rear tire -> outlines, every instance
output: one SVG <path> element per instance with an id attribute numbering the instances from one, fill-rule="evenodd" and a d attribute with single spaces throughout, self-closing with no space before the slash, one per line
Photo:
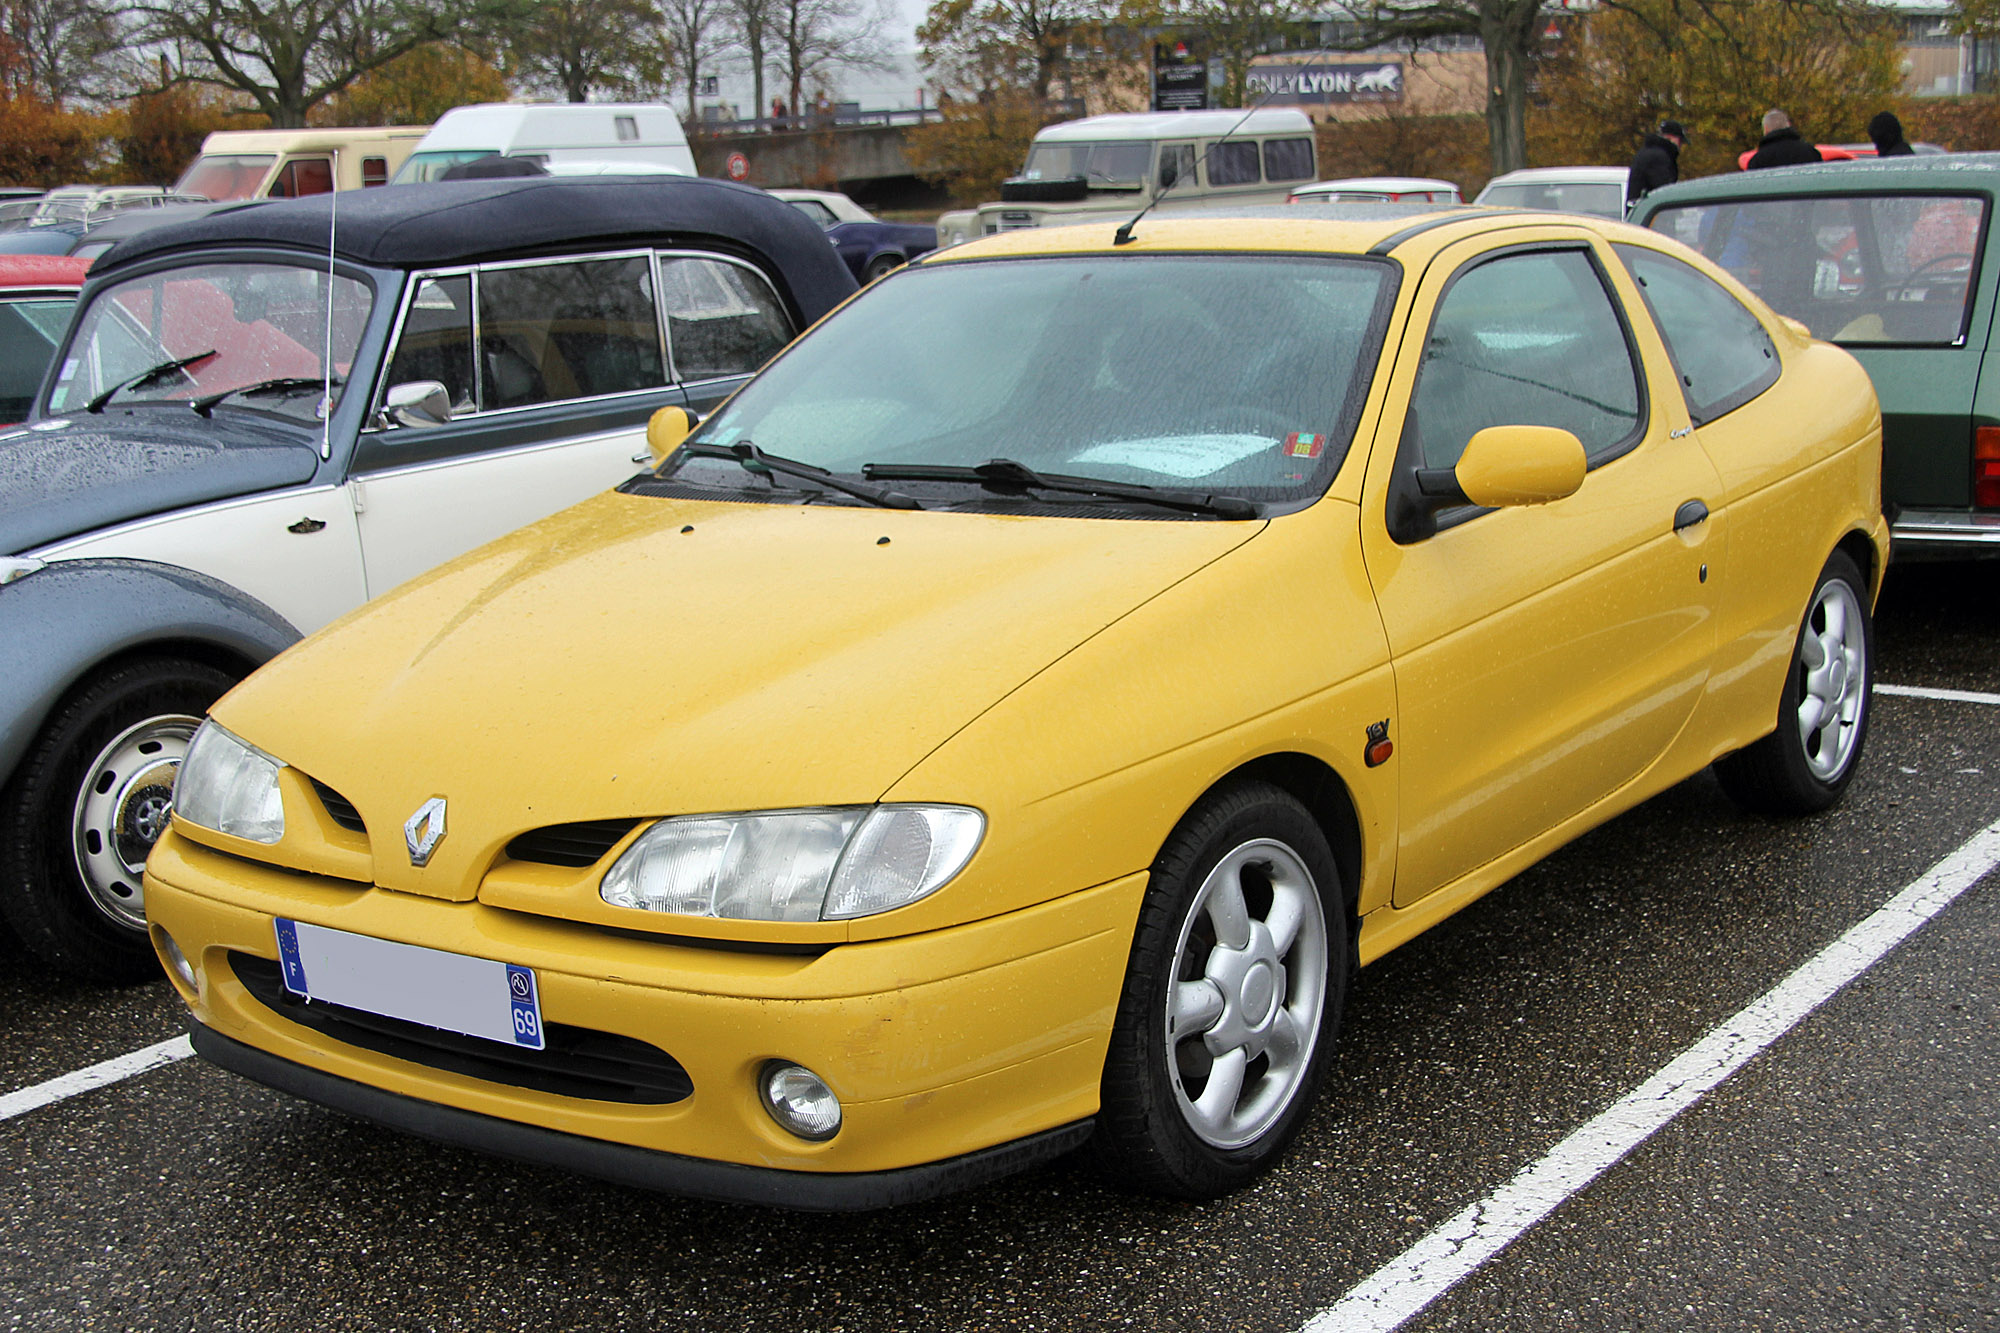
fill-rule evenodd
<path id="1" fill-rule="evenodd" d="M 146 856 L 165 826 L 174 774 L 191 734 L 211 705 L 236 682 L 228 673 L 204 664 L 175 659 L 127 662 L 86 681 L 57 707 L 0 797 L 0 913 L 28 948 L 59 970 L 90 980 L 119 983 L 153 978 L 160 970 L 146 932 L 141 875 Z"/>
<path id="2" fill-rule="evenodd" d="M 866 268 L 863 279 L 863 285 L 871 284 L 899 268 L 906 262 L 901 256 L 883 255 L 871 260 Z"/>
<path id="3" fill-rule="evenodd" d="M 1280 1158 L 1302 1125 L 1337 1033 L 1352 952 L 1338 873 L 1326 839 L 1305 807 L 1283 790 L 1262 782 L 1238 781 L 1215 790 L 1182 819 L 1153 866 L 1102 1078 L 1101 1108 L 1089 1149 L 1100 1171 L 1122 1188 L 1195 1201 L 1220 1197 L 1249 1183 Z"/>
<path id="4" fill-rule="evenodd" d="M 1872 695 L 1872 626 L 1866 582 L 1851 557 L 1837 551 L 1829 560 L 1814 588 L 1795 646 L 1778 709 L 1778 726 L 1769 736 L 1715 762 L 1715 772 L 1726 793 L 1747 810 L 1774 816 L 1798 816 L 1826 809 L 1838 800 L 1857 768 L 1866 735 Z"/>

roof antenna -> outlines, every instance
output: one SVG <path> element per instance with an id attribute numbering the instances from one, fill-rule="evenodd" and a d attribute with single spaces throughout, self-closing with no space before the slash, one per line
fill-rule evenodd
<path id="1" fill-rule="evenodd" d="M 322 422 L 322 441 L 320 451 L 322 460 L 329 460 L 331 455 L 330 434 L 332 405 L 332 357 L 335 279 L 335 243 L 337 232 L 338 165 L 339 151 L 336 147 L 332 152 L 331 175 L 332 188 L 329 193 L 329 232 L 325 334 L 323 361 L 323 393 L 316 410 Z"/>
<path id="2" fill-rule="evenodd" d="M 1273 83 L 1230 129 L 1211 143 L 1196 164 L 1196 171 L 1203 169 L 1213 150 L 1243 127 L 1254 113 L 1264 107 L 1279 90 L 1279 83 Z M 1152 208 L 1187 176 L 1177 175 L 1174 181 L 1143 206 L 1139 213 L 1119 227 L 1113 238 L 1113 246 L 1121 246 L 1134 240 L 1134 228 Z"/>

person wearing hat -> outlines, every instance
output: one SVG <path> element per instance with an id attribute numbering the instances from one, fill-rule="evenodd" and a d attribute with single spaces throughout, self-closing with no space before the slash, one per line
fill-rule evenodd
<path id="1" fill-rule="evenodd" d="M 1626 194 L 1626 207 L 1628 212 L 1637 201 L 1652 190 L 1675 182 L 1678 178 L 1678 151 L 1686 140 L 1685 131 L 1678 121 L 1669 119 L 1661 122 L 1657 131 L 1646 135 L 1630 166 Z"/>
<path id="2" fill-rule="evenodd" d="M 1876 114 L 1870 121 L 1867 128 L 1869 136 L 1876 148 L 1878 157 L 1885 158 L 1895 156 L 1914 155 L 1914 150 L 1905 137 L 1899 118 L 1892 112 L 1885 110 Z"/>

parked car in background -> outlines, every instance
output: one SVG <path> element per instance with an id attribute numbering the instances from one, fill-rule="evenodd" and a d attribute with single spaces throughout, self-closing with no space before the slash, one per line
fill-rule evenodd
<path id="1" fill-rule="evenodd" d="M 90 262 L 86 259 L 40 256 L 0 255 L 0 427 L 25 420 L 68 321 Z"/>
<path id="2" fill-rule="evenodd" d="M 1303 112 L 1291 110 L 1107 113 L 1043 128 L 1034 136 L 1021 175 L 1002 183 L 999 202 L 942 215 L 938 221 L 939 245 L 950 246 L 996 232 L 1115 217 L 1125 219 L 1148 207 L 1167 211 L 1218 204 L 1281 204 L 1293 188 L 1318 178 L 1313 123 Z"/>
<path id="3" fill-rule="evenodd" d="M 153 970 L 139 878 L 145 856 L 164 823 L 173 772 L 203 711 L 255 665 L 347 610 L 472 547 L 615 483 L 648 459 L 642 425 L 664 403 L 706 412 L 856 285 L 816 227 L 758 190 L 709 179 L 631 178 L 456 183 L 244 206 L 132 236 L 99 260 L 30 425 L 0 438 L 0 915 L 46 960 L 79 974 L 115 979 Z"/>
<path id="4" fill-rule="evenodd" d="M 1463 201 L 1457 186 L 1450 182 L 1432 178 L 1394 177 L 1358 177 L 1315 182 L 1294 188 L 1287 199 L 1289 203 L 1386 202 L 1430 202 L 1456 204 Z"/>
<path id="5" fill-rule="evenodd" d="M 883 222 L 843 193 L 778 187 L 768 192 L 799 210 L 823 230 L 859 282 L 868 283 L 936 248 L 938 232 L 935 226 Z"/>
<path id="6" fill-rule="evenodd" d="M 204 201 L 200 196 L 185 195 L 156 186 L 68 186 L 0 204 L 0 236 L 15 231 L 32 231 L 49 226 L 88 225 L 126 212 Z"/>
<path id="7" fill-rule="evenodd" d="M 2000 369 L 1990 357 L 1999 273 L 1992 223 L 2000 192 L 2000 154 L 1950 154 L 1845 162 L 1706 177 L 1657 190 L 1638 205 L 1632 218 L 1703 251 L 1776 309 L 1850 352 L 1868 369 L 1880 397 L 1884 416 L 1884 493 L 1900 557 L 2000 555 Z"/>
<path id="8" fill-rule="evenodd" d="M 169 201 L 158 206 L 98 212 L 83 220 L 64 221 L 0 230 L 0 255 L 55 255 L 95 258 L 126 237 L 157 226 L 201 216 L 222 207 L 241 207 L 204 202 Z"/>
<path id="9" fill-rule="evenodd" d="M 175 185 L 176 192 L 219 202 L 265 198 L 285 198 L 384 186 L 427 132 L 423 125 L 367 128 L 336 127 L 290 130 L 218 131 L 208 135 L 197 157 Z"/>
<path id="10" fill-rule="evenodd" d="M 1886 558 L 1876 400 L 1854 358 L 1793 329 L 1711 263 L 1653 232 L 1579 216 L 1368 205 L 1344 219 L 1297 207 L 1020 231 L 935 254 L 876 283 L 785 352 L 689 436 L 683 412 L 655 419 L 664 466 L 421 580 L 308 641 L 222 699 L 197 735 L 145 883 L 154 939 L 207 1058 L 260 1081 L 409 1131 L 700 1197 L 828 1209 L 873 1207 L 951 1191 L 1082 1145 L 1124 1187 L 1204 1199 L 1244 1186 L 1286 1149 L 1330 1060 L 1352 974 L 1588 829 L 1710 765 L 1737 800 L 1775 814 L 1825 809 L 1858 771 L 1870 705 L 1869 617 Z"/>
<path id="11" fill-rule="evenodd" d="M 1615 219 L 1624 217 L 1629 168 L 1620 166 L 1526 168 L 1493 177 L 1474 199 L 1475 204 L 1581 213 Z"/>
<path id="12" fill-rule="evenodd" d="M 528 158 L 552 169 L 566 161 L 646 163 L 690 176 L 699 174 L 677 113 L 667 105 L 606 103 L 570 104 L 507 103 L 470 105 L 452 109 L 440 117 L 393 178 L 397 185 L 435 181 L 451 166 L 493 154 Z"/>

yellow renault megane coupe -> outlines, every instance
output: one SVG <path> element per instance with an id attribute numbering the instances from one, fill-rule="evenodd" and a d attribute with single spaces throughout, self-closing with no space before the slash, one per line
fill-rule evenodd
<path id="1" fill-rule="evenodd" d="M 443 568 L 315 635 L 223 698 L 191 743 L 145 887 L 152 939 L 193 1015 L 196 1050 L 247 1077 L 415 1133 L 686 1195 L 824 1209 L 869 1208 L 959 1188 L 1081 1145 L 1128 1187 L 1193 1199 L 1229 1192 L 1274 1162 L 1307 1116 L 1355 971 L 1591 827 L 1710 764 L 1742 803 L 1777 815 L 1825 808 L 1854 776 L 1869 719 L 1870 613 L 1886 557 L 1876 397 L 1855 361 L 1774 314 L 1721 269 L 1658 234 L 1576 215 L 1380 209 L 1201 217 L 1009 233 L 952 250 L 873 285 L 788 349 L 697 429 L 671 407 L 654 421 L 655 469 Z M 663 330 L 668 356 L 711 336 L 695 318 Z"/>

